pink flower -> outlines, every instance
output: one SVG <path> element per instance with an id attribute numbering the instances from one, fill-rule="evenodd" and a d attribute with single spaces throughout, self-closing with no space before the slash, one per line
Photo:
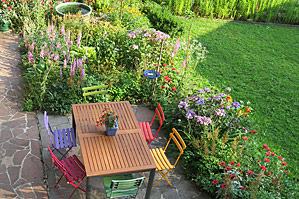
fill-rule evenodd
<path id="1" fill-rule="evenodd" d="M 238 163 L 237 162 L 236 167 L 239 167 L 240 165 L 240 163 Z"/>
<path id="2" fill-rule="evenodd" d="M 264 149 L 268 150 L 268 147 L 265 143 L 263 146 L 263 150 Z"/>
<path id="3" fill-rule="evenodd" d="M 176 87 L 172 87 L 172 90 L 175 91 L 176 91 Z"/>
<path id="4" fill-rule="evenodd" d="M 226 185 L 225 184 L 221 184 L 221 188 L 225 189 L 226 187 Z"/>
<path id="5" fill-rule="evenodd" d="M 276 178 L 273 178 L 273 182 L 277 181 L 276 180 Z"/>
<path id="6" fill-rule="evenodd" d="M 235 165 L 235 162 L 234 161 L 230 161 L 229 164 L 234 165 Z"/>
<path id="7" fill-rule="evenodd" d="M 270 159 L 265 158 L 264 161 L 266 162 L 270 162 Z"/>
<path id="8" fill-rule="evenodd" d="M 284 166 L 287 166 L 287 163 L 284 161 L 283 161 L 280 163 Z"/>
<path id="9" fill-rule="evenodd" d="M 225 167 L 226 172 L 227 171 L 230 171 L 232 169 L 229 167 Z"/>
<path id="10" fill-rule="evenodd" d="M 248 174 L 253 175 L 254 173 L 252 171 L 248 170 Z"/>
<path id="11" fill-rule="evenodd" d="M 248 138 L 244 136 L 244 137 L 241 138 L 245 141 L 249 140 L 248 139 Z"/>
<path id="12" fill-rule="evenodd" d="M 172 70 L 177 70 L 174 68 L 172 68 Z"/>
<path id="13" fill-rule="evenodd" d="M 166 70 L 169 68 L 165 67 L 165 71 Z"/>
<path id="14" fill-rule="evenodd" d="M 221 166 L 224 166 L 226 163 L 222 161 L 219 163 Z"/>
<path id="15" fill-rule="evenodd" d="M 241 188 L 242 190 L 246 190 L 246 187 L 242 186 Z"/>
<path id="16" fill-rule="evenodd" d="M 278 156 L 278 158 L 282 160 L 284 158 L 282 156 Z"/>
<path id="17" fill-rule="evenodd" d="M 157 66 L 157 64 L 152 64 L 155 66 Z"/>
<path id="18" fill-rule="evenodd" d="M 267 152 L 266 153 L 267 156 L 271 156 L 271 154 Z"/>
<path id="19" fill-rule="evenodd" d="M 162 69 L 160 69 L 157 71 L 161 73 L 162 71 Z"/>
<path id="20" fill-rule="evenodd" d="M 289 173 L 286 169 L 285 172 L 286 174 L 290 174 L 290 171 Z"/>
<path id="21" fill-rule="evenodd" d="M 177 74 L 180 74 L 178 73 L 180 72 L 176 71 Z"/>
<path id="22" fill-rule="evenodd" d="M 267 168 L 264 166 L 262 166 L 261 169 L 265 171 L 266 171 Z"/>
<path id="23" fill-rule="evenodd" d="M 212 183 L 214 184 L 218 184 L 218 180 L 214 179 Z"/>
<path id="24" fill-rule="evenodd" d="M 168 65 L 166 64 L 162 64 L 164 67 Z"/>

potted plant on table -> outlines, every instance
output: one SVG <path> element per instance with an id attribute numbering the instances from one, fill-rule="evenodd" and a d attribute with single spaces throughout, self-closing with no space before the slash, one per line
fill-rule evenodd
<path id="1" fill-rule="evenodd" d="M 105 125 L 106 129 L 106 135 L 109 136 L 115 136 L 118 129 L 118 123 L 117 125 L 118 117 L 117 115 L 116 115 L 110 110 L 106 108 L 104 108 L 102 117 L 101 115 L 98 122 L 97 120 L 96 123 L 97 126 L 101 125 L 101 126 Z"/>

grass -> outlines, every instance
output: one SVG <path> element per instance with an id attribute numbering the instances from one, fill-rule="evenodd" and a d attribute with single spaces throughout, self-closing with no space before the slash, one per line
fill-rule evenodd
<path id="1" fill-rule="evenodd" d="M 204 77 L 215 83 L 218 87 L 228 86 L 232 88 L 232 96 L 234 100 L 252 101 L 252 106 L 255 110 L 255 122 L 253 127 L 259 132 L 259 140 L 260 144 L 268 144 L 269 147 L 276 149 L 275 152 L 279 151 L 286 159 L 286 161 L 291 168 L 294 175 L 299 176 L 299 149 L 299 52 L 299 28 L 293 27 L 286 27 L 271 25 L 262 25 L 210 20 L 191 20 L 180 18 L 181 22 L 188 26 L 193 22 L 191 37 L 198 40 L 206 47 L 209 53 L 205 62 L 199 64 L 197 68 L 200 74 Z M 188 38 L 188 33 L 185 33 L 184 37 Z"/>

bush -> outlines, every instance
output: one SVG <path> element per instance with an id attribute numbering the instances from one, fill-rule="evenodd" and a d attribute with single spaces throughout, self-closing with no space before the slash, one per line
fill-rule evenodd
<path id="1" fill-rule="evenodd" d="M 155 3 L 151 3 L 147 2 L 144 6 L 142 10 L 147 16 L 154 28 L 168 34 L 172 36 L 177 35 L 183 32 L 184 31 L 184 27 L 171 12 L 170 10 L 165 7 L 162 8 L 162 7 Z"/>

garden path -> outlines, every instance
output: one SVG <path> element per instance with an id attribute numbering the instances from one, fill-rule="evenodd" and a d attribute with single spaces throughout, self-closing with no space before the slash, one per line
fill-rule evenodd
<path id="1" fill-rule="evenodd" d="M 39 132 L 38 133 L 37 121 L 33 112 L 23 112 L 19 109 L 22 107 L 23 80 L 21 76 L 21 72 L 17 65 L 21 63 L 19 47 L 18 46 L 20 41 L 19 36 L 11 31 L 0 32 L 0 118 L 0 198 L 47 198 L 47 192 L 45 184 L 43 182 L 43 169 L 41 160 Z"/>

